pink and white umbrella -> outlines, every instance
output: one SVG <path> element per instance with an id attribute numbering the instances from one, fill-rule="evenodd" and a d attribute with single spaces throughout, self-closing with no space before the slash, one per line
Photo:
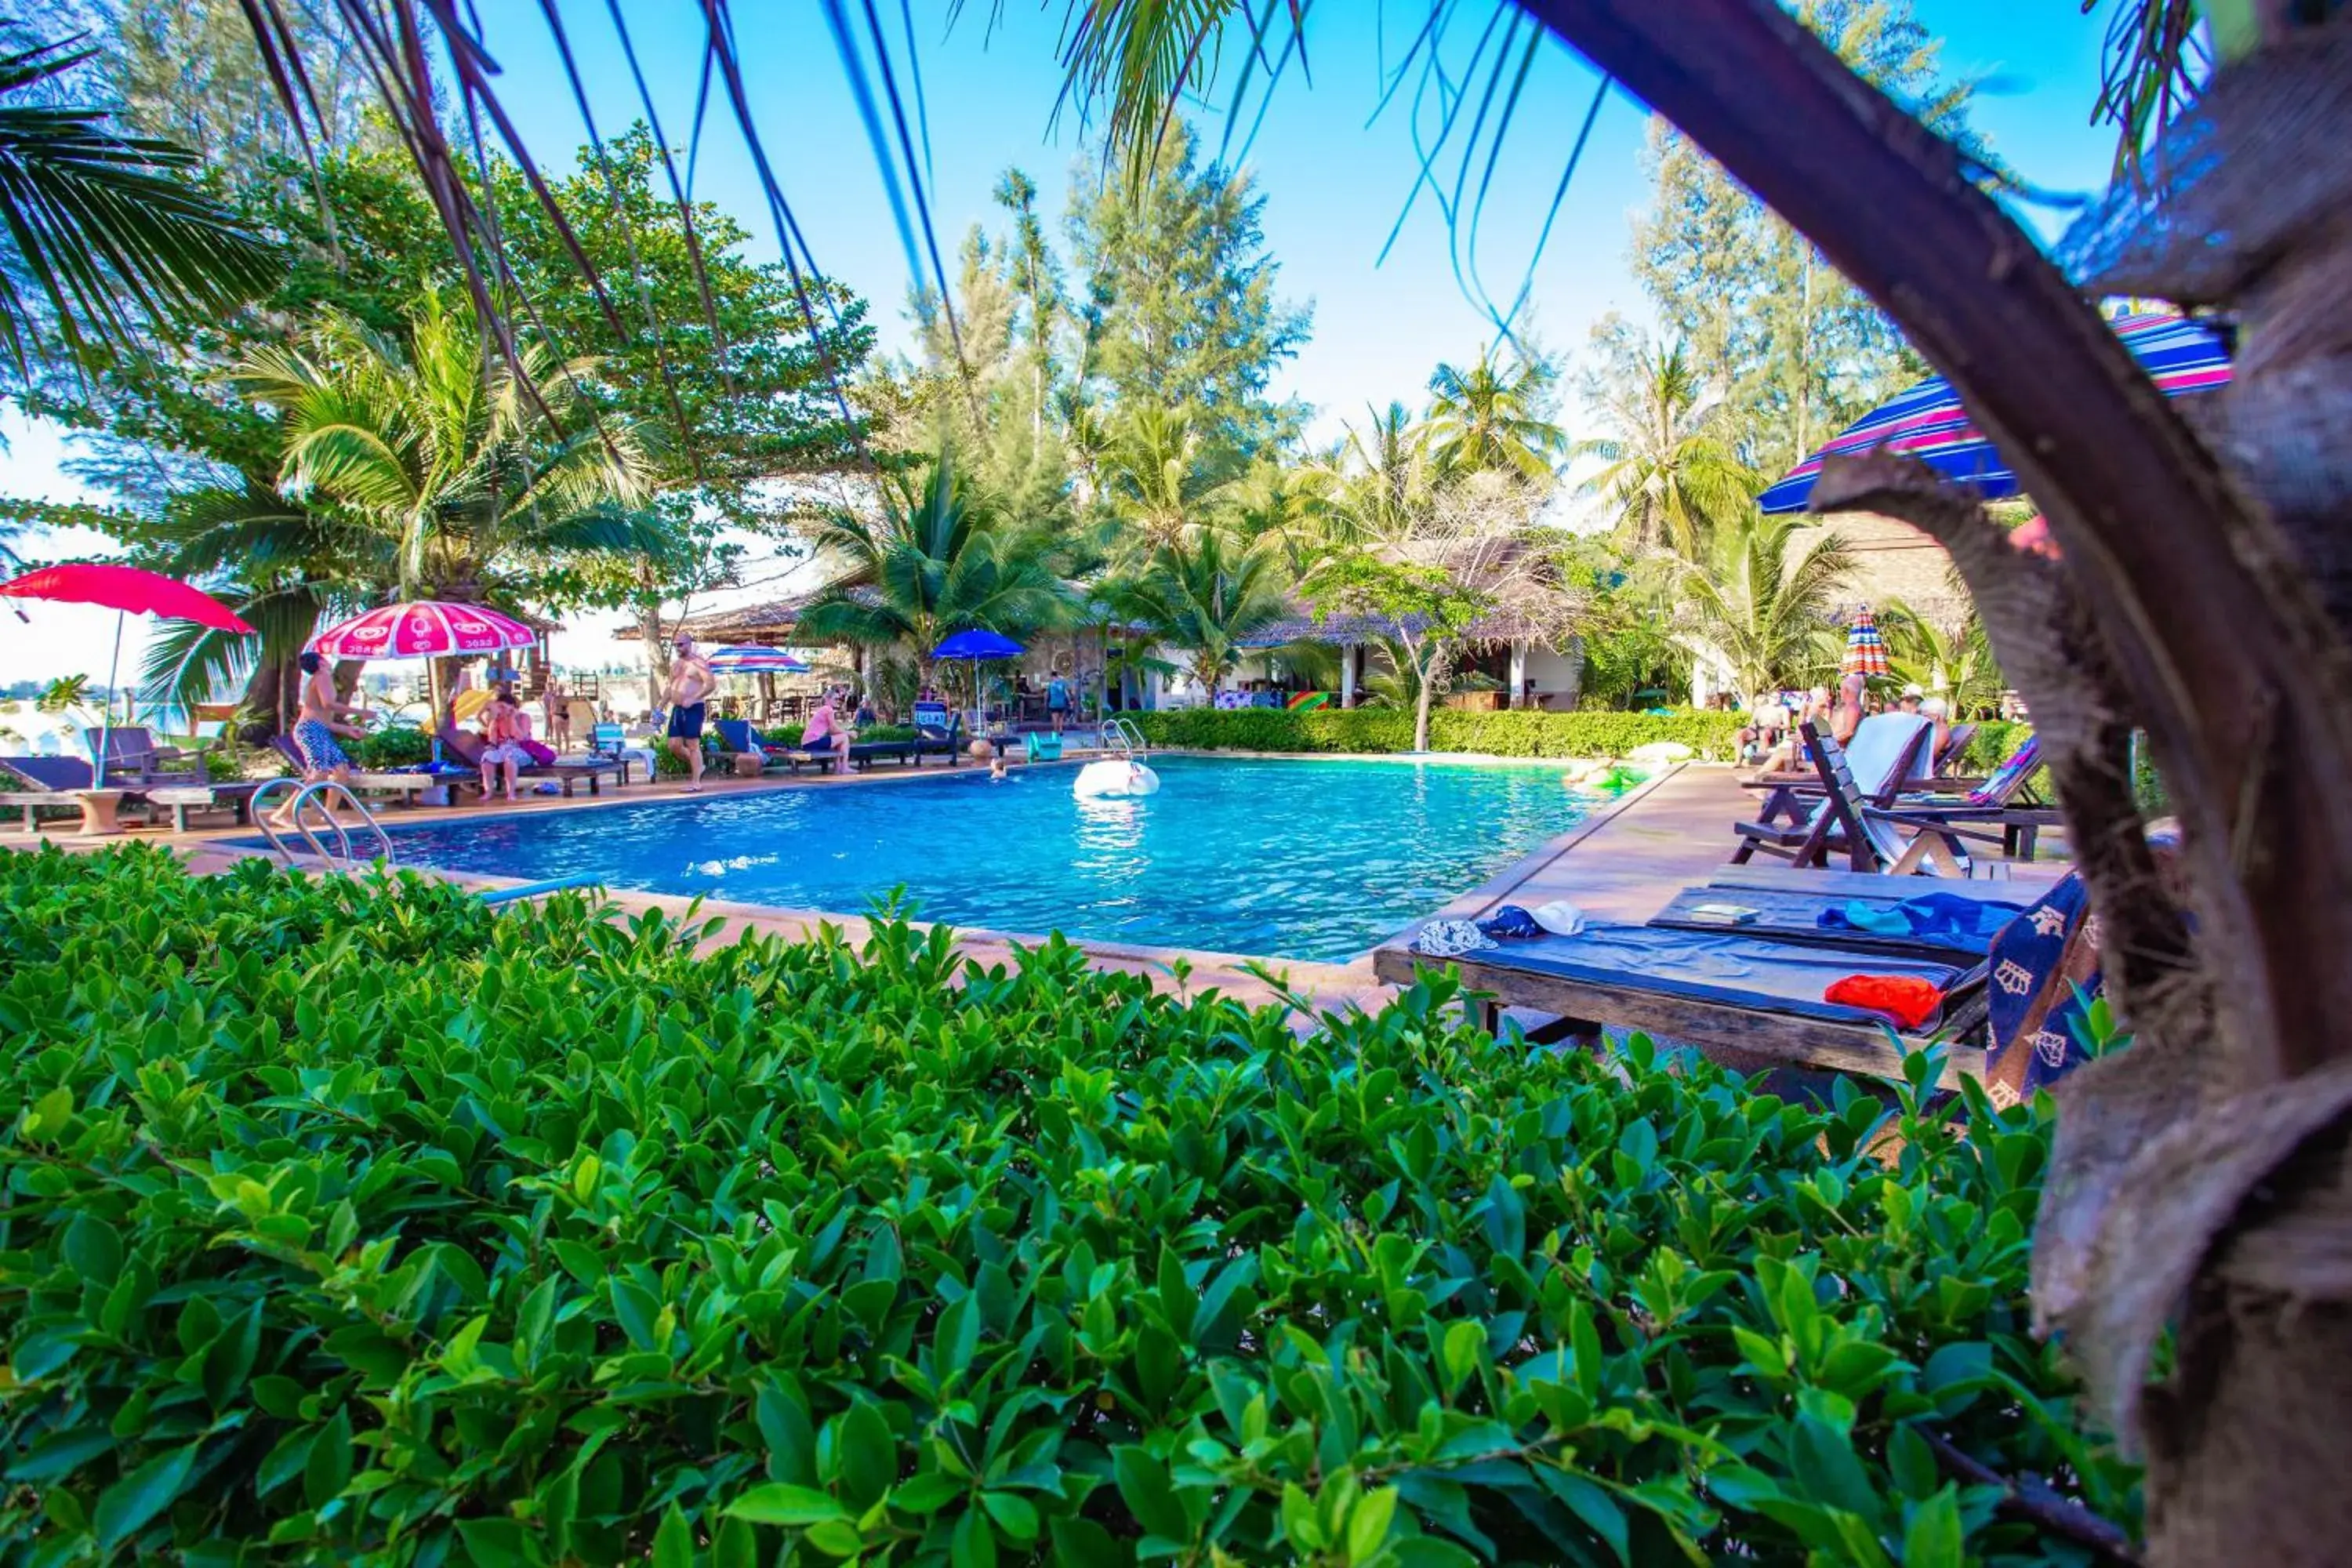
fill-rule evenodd
<path id="1" fill-rule="evenodd" d="M 420 601 L 389 605 L 363 613 L 316 636 L 310 646 L 324 657 L 341 659 L 439 658 L 488 653 L 536 645 L 537 634 L 522 622 L 483 605 L 434 601 Z"/>

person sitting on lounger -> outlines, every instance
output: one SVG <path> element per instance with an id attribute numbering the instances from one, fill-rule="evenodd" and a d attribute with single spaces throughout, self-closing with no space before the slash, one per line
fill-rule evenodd
<path id="1" fill-rule="evenodd" d="M 359 738 L 366 732 L 350 721 L 371 717 L 371 710 L 339 700 L 333 674 L 319 653 L 306 650 L 297 658 L 301 675 L 299 715 L 291 736 L 304 763 L 303 782 L 306 785 L 331 779 L 348 785 L 354 764 L 337 742 L 337 736 Z M 289 811 L 293 803 L 291 798 L 268 818 L 272 826 L 283 828 L 293 826 Z"/>
<path id="2" fill-rule="evenodd" d="M 534 761 L 525 745 L 526 732 L 511 685 L 496 688 L 492 700 L 478 713 L 484 746 L 480 755 L 481 788 L 486 798 L 494 791 L 494 776 L 503 768 L 505 798 L 510 802 L 520 801 L 518 769 Z"/>
<path id="3" fill-rule="evenodd" d="M 850 732 L 841 728 L 835 715 L 832 698 L 829 693 L 820 700 L 804 729 L 801 741 L 801 749 L 814 755 L 821 755 L 830 750 L 845 766 L 851 742 Z"/>

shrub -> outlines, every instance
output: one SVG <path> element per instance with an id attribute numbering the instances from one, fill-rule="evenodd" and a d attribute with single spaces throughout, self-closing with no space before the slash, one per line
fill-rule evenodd
<path id="1" fill-rule="evenodd" d="M 1642 745 L 1661 742 L 1681 742 L 1709 760 L 1730 760 L 1741 715 L 1692 710 L 1663 715 L 1595 711 L 1553 712 L 1522 710 L 1485 712 L 1439 709 L 1432 714 L 1432 750 L 1517 757 L 1622 757 Z M 1402 753 L 1412 749 L 1413 723 L 1410 712 L 1381 709 L 1292 710 L 1262 709 L 1224 710 L 1193 710 L 1130 714 L 1152 744 L 1197 749 L 1229 749 L 1279 752 Z"/>
<path id="2" fill-rule="evenodd" d="M 344 741 L 345 749 L 355 764 L 363 771 L 382 771 L 415 765 L 431 760 L 433 739 L 421 729 L 412 726 L 395 726 Z"/>
<path id="3" fill-rule="evenodd" d="M 2025 1264 L 2051 1109 L 1926 1100 L 1927 1058 L 1890 1107 L 1843 1082 L 1825 1109 L 1781 1101 L 1700 1062 L 1667 1072 L 1641 1040 L 1616 1062 L 1497 1042 L 1461 1027 L 1454 984 L 1432 977 L 1379 1013 L 1332 1014 L 1302 1037 L 1286 1011 L 1160 994 L 1055 940 L 988 969 L 889 919 L 867 941 L 713 944 L 658 913 L 608 917 L 575 894 L 494 915 L 456 889 L 407 877 L 307 881 L 250 861 L 207 879 L 142 845 L 95 854 L 0 853 L 1 1329 L 9 1352 L 0 1542 L 11 1561 L 116 1556 L 421 1563 L 895 1561 L 1119 1563 L 1159 1558 L 1342 1563 L 2088 1561 L 1999 1507 L 2004 1489 L 1955 1479 L 1939 1451 L 2053 1485 L 2114 1520 L 2135 1517 L 2133 1478 L 2076 1428 L 2073 1385 L 2028 1328 Z"/>

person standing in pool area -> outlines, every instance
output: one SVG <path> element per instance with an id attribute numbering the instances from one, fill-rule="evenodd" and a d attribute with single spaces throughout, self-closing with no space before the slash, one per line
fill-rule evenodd
<path id="1" fill-rule="evenodd" d="M 701 739 L 707 710 L 707 700 L 716 685 L 715 676 L 701 658 L 691 637 L 682 633 L 675 639 L 673 662 L 665 699 L 669 710 L 667 731 L 668 750 L 687 765 L 689 776 L 687 793 L 698 793 L 702 789 L 703 756 Z"/>
<path id="2" fill-rule="evenodd" d="M 370 717 L 370 710 L 341 701 L 336 690 L 333 674 L 319 653 L 308 649 L 299 655 L 297 662 L 301 672 L 298 718 L 291 736 L 303 762 L 305 785 L 332 779 L 348 786 L 353 765 L 336 737 L 360 738 L 365 731 L 349 721 Z M 291 798 L 268 819 L 274 827 L 292 826 L 289 811 L 293 803 Z"/>
<path id="3" fill-rule="evenodd" d="M 1058 735 L 1063 731 L 1070 709 L 1070 686 L 1062 674 L 1057 671 L 1052 676 L 1047 684 L 1046 696 L 1048 711 L 1054 732 Z"/>

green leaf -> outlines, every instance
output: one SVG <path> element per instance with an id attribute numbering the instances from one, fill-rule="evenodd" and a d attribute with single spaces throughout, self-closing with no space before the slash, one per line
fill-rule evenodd
<path id="1" fill-rule="evenodd" d="M 1037 1538 L 1042 1525 L 1039 1511 L 1028 1500 L 1017 1494 L 1000 1491 L 988 1491 L 982 1494 L 980 1500 L 990 1517 L 1015 1542 L 1025 1545 Z"/>
<path id="2" fill-rule="evenodd" d="M 1193 1534 L 1190 1519 L 1177 1497 L 1166 1465 L 1139 1446 L 1128 1445 L 1114 1450 L 1114 1479 L 1120 1495 L 1130 1511 L 1148 1532 L 1172 1542 L 1188 1542 Z"/>
<path id="3" fill-rule="evenodd" d="M 1387 1539 L 1396 1513 L 1400 1495 L 1394 1488 L 1383 1488 L 1361 1495 L 1351 1509 L 1346 1521 L 1346 1544 L 1350 1563 L 1368 1563 L 1378 1553 Z"/>
<path id="4" fill-rule="evenodd" d="M 100 1497 L 93 1515 L 92 1525 L 101 1545 L 112 1549 L 148 1523 L 171 1505 L 185 1484 L 197 1456 L 199 1444 L 188 1443 L 149 1460 L 110 1486 Z"/>
<path id="5" fill-rule="evenodd" d="M 959 1516 L 950 1539 L 950 1568 L 993 1568 L 998 1560 L 997 1549 L 988 1513 L 981 1509 L 970 1509 Z"/>
<path id="6" fill-rule="evenodd" d="M 479 1568 L 504 1568 L 509 1564 L 520 1565 L 530 1563 L 528 1538 L 522 1525 L 513 1519 L 485 1517 L 459 1520 L 457 1527 L 469 1555 Z"/>
<path id="7" fill-rule="evenodd" d="M 868 1401 L 856 1403 L 833 1421 L 835 1459 L 844 1498 L 853 1510 L 860 1513 L 883 1499 L 898 1479 L 898 1444 L 895 1435 L 877 1406 Z"/>
<path id="8" fill-rule="evenodd" d="M 1925 1502 L 1914 1506 L 1905 1537 L 1902 1560 L 1905 1568 L 1962 1568 L 1966 1559 L 1965 1534 L 1956 1486 L 1948 1484 Z"/>
<path id="9" fill-rule="evenodd" d="M 1535 1472 L 1542 1482 L 1584 1525 L 1601 1538 L 1622 1564 L 1630 1563 L 1629 1528 L 1626 1514 L 1614 1497 L 1596 1482 L 1578 1473 L 1550 1466 L 1538 1466 Z"/>
<path id="10" fill-rule="evenodd" d="M 665 1510 L 654 1540 L 652 1556 L 653 1568 L 694 1568 L 696 1552 L 694 1534 L 685 1516 L 674 1501 Z"/>
<path id="11" fill-rule="evenodd" d="M 639 1350 L 656 1351 L 667 1348 L 656 1342 L 656 1325 L 663 1304 L 654 1292 L 626 1279 L 616 1277 L 611 1280 L 611 1293 L 615 1319 L 630 1343 Z"/>
<path id="12" fill-rule="evenodd" d="M 76 1215 L 61 1238 L 60 1248 L 68 1263 L 87 1283 L 110 1288 L 119 1276 L 124 1257 L 121 1240 L 112 1226 L 86 1210 Z"/>
<path id="13" fill-rule="evenodd" d="M 1449 1395 L 1458 1391 L 1464 1384 L 1478 1371 L 1486 1348 L 1486 1335 L 1483 1324 L 1463 1319 L 1448 1324 L 1443 1339 L 1441 1359 L 1446 1379 L 1446 1391 Z"/>
<path id="14" fill-rule="evenodd" d="M 782 1482 L 769 1482 L 751 1488 L 730 1501 L 723 1510 L 728 1517 L 743 1519 L 752 1523 L 787 1527 L 802 1527 L 825 1520 L 847 1517 L 848 1510 L 829 1494 L 805 1487 Z"/>
<path id="15" fill-rule="evenodd" d="M 342 1493 L 352 1476 L 353 1465 L 352 1432 L 347 1406 L 339 1406 L 332 1416 L 320 1428 L 304 1467 L 304 1494 L 307 1504 L 313 1510 L 321 1509 Z"/>
<path id="16" fill-rule="evenodd" d="M 1847 1434 L 1817 1416 L 1802 1414 L 1792 1425 L 1789 1440 L 1791 1472 L 1804 1494 L 1816 1502 L 1851 1513 L 1866 1522 L 1878 1520 L 1882 1509 L 1879 1497 L 1856 1455 Z"/>

